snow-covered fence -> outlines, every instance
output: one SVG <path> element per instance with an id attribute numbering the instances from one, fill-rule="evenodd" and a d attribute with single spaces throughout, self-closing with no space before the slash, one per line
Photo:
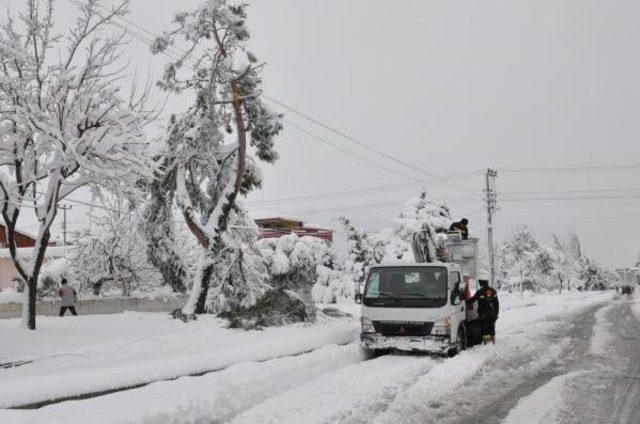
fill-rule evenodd
<path id="1" fill-rule="evenodd" d="M 76 305 L 77 312 L 82 315 L 97 314 L 110 314 L 121 313 L 126 311 L 149 312 L 168 312 L 180 308 L 186 300 L 186 296 L 178 296 L 174 297 L 162 299 L 138 298 L 103 298 L 84 300 L 79 301 Z M 17 318 L 21 316 L 22 310 L 22 304 L 18 303 L 6 303 L 0 305 L 0 319 Z M 37 315 L 54 316 L 58 315 L 60 307 L 59 301 L 46 301 L 37 303 Z"/>

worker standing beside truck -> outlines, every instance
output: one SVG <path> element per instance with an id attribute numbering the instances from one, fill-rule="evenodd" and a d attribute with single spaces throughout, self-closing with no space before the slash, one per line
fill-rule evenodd
<path id="1" fill-rule="evenodd" d="M 477 280 L 481 287 L 474 295 L 471 300 L 473 302 L 478 301 L 478 314 L 482 329 L 482 339 L 484 345 L 490 342 L 495 343 L 495 324 L 498 318 L 499 312 L 499 302 L 496 290 L 489 286 L 489 281 L 484 279 Z"/>

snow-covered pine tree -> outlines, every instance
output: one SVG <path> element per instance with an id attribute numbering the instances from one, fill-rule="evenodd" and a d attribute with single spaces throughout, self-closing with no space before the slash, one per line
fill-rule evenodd
<path id="1" fill-rule="evenodd" d="M 160 86 L 169 92 L 194 94 L 195 102 L 187 111 L 171 116 L 164 154 L 172 159 L 165 166 L 165 172 L 175 172 L 175 200 L 188 226 L 202 248 L 202 261 L 194 281 L 190 299 L 183 309 L 184 313 L 222 312 L 238 306 L 250 306 L 267 287 L 245 256 L 248 247 L 239 232 L 231 231 L 232 220 L 236 227 L 250 227 L 250 221 L 237 203 L 237 198 L 260 185 L 261 180 L 255 161 L 248 157 L 247 151 L 252 148 L 256 158 L 265 162 L 274 162 L 277 157 L 272 141 L 282 128 L 279 116 L 269 110 L 262 102 L 260 70 L 262 66 L 248 48 L 249 33 L 246 24 L 246 4 L 227 0 L 206 0 L 199 8 L 175 15 L 174 28 L 154 41 L 153 53 L 175 52 L 174 47 L 179 43 L 186 47 L 177 59 L 167 65 Z M 163 213 L 168 220 L 170 213 Z"/>
<path id="2" fill-rule="evenodd" d="M 112 20 L 126 14 L 127 0 L 121 2 L 105 13 L 96 0 L 83 0 L 78 18 L 65 35 L 55 33 L 53 1 L 24 0 L 25 12 L 16 19 L 11 14 L 3 15 L 0 31 L 0 164 L 0 209 L 7 231 L 6 239 L 15 268 L 27 284 L 28 310 L 25 319 L 28 328 L 36 329 L 36 286 L 51 234 L 50 229 L 56 217 L 58 203 L 79 188 L 88 184 L 123 177 L 147 168 L 141 156 L 146 144 L 141 128 L 153 117 L 149 112 L 146 93 L 137 98 L 122 99 L 118 82 L 125 76 L 120 56 L 126 43 L 126 33 L 113 33 Z M 33 209 L 37 218 L 38 230 L 32 256 L 26 261 L 17 255 L 16 232 L 25 204 Z"/>

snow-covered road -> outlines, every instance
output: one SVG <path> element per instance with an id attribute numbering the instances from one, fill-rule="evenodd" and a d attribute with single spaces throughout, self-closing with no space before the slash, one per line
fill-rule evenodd
<path id="1" fill-rule="evenodd" d="M 355 343 L 343 346 L 328 345 L 309 353 L 262 362 L 240 362 L 216 373 L 155 383 L 141 388 L 80 401 L 60 403 L 29 411 L 0 410 L 0 423 L 221 423 L 499 423 L 635 423 L 635 413 L 640 407 L 640 303 L 623 300 L 612 300 L 606 295 L 574 295 L 562 298 L 506 299 L 506 310 L 500 317 L 497 346 L 479 346 L 450 359 L 405 355 L 390 355 L 366 362 Z"/>

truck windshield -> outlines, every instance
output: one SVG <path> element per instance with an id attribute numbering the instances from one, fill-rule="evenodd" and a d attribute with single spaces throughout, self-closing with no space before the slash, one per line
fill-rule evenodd
<path id="1" fill-rule="evenodd" d="M 362 303 L 367 306 L 392 307 L 443 307 L 447 302 L 447 287 L 448 283 L 446 267 L 408 267 L 399 266 L 393 267 L 373 268 L 369 274 Z"/>

